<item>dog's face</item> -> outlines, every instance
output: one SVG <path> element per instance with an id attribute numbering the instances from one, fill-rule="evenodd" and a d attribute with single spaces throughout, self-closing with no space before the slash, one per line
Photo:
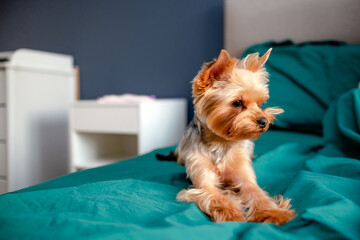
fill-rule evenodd
<path id="1" fill-rule="evenodd" d="M 258 53 L 249 55 L 241 61 L 237 59 L 232 59 L 226 51 L 222 50 L 217 60 L 204 65 L 202 69 L 193 81 L 193 94 L 196 114 L 202 123 L 207 125 L 215 134 L 227 140 L 234 141 L 246 139 L 257 139 L 264 132 L 268 129 L 270 123 L 272 123 L 275 115 L 283 112 L 283 110 L 278 108 L 272 108 L 262 109 L 261 105 L 265 103 L 269 97 L 268 83 L 268 74 L 265 69 L 264 65 L 270 55 L 271 49 L 270 49 L 260 58 Z"/>

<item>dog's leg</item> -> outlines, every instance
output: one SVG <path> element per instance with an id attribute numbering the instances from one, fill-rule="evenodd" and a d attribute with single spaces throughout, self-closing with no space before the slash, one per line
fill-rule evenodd
<path id="1" fill-rule="evenodd" d="M 183 190 L 176 196 L 179 201 L 195 202 L 204 213 L 210 216 L 212 220 L 216 222 L 235 221 L 246 221 L 240 209 L 231 198 L 224 194 L 222 190 L 219 189 L 219 177 L 216 171 L 217 170 L 212 161 L 198 154 L 191 159 L 187 159 L 186 164 L 187 173 L 192 181 L 194 188 L 186 190 Z"/>
<path id="2" fill-rule="evenodd" d="M 228 178 L 232 181 L 234 189 L 236 189 L 244 207 L 249 210 L 246 212 L 247 221 L 254 222 L 261 222 L 274 223 L 280 225 L 289 221 L 296 216 L 295 210 L 290 210 L 291 205 L 289 204 L 290 200 L 281 198 L 276 200 L 270 197 L 267 192 L 266 192 L 259 187 L 257 183 L 255 174 L 251 165 L 251 161 L 248 154 L 244 154 L 240 151 L 230 155 L 231 158 L 227 162 L 225 173 Z"/>

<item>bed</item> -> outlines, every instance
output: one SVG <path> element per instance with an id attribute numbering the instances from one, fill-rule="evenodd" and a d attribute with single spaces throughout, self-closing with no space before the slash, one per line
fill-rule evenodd
<path id="1" fill-rule="evenodd" d="M 270 1 L 244 1 L 226 0 L 225 5 L 225 47 L 235 56 L 255 51 L 263 52 L 270 47 L 274 49 L 267 65 L 270 75 L 270 99 L 268 105 L 274 104 L 285 108 L 285 113 L 278 118 L 274 126 L 256 141 L 254 167 L 260 185 L 272 195 L 282 194 L 292 199 L 293 206 L 297 209 L 298 217 L 280 227 L 272 224 L 234 222 L 214 223 L 193 203 L 182 203 L 175 200 L 177 192 L 191 184 L 187 178 L 183 167 L 173 162 L 156 161 L 155 154 L 167 154 L 177 146 L 171 146 L 134 158 L 102 167 L 77 172 L 34 186 L 0 196 L 0 239 L 161 239 L 360 239 L 360 90 L 358 86 L 360 79 L 360 45 L 360 36 L 357 28 L 360 22 L 357 12 L 360 8 L 359 1 L 318 0 L 315 4 L 308 0 L 297 2 L 300 13 L 287 0 Z M 332 11 L 343 17 L 335 21 L 327 13 Z M 314 39 L 316 42 L 298 43 Z M 278 22 L 280 13 L 284 22 Z M 264 22 L 258 15 L 268 19 Z M 257 33 L 250 34 L 257 27 Z M 333 39 L 342 41 L 327 41 Z"/>

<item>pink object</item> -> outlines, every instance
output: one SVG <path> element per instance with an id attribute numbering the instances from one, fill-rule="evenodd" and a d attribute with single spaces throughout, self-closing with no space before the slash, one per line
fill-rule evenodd
<path id="1" fill-rule="evenodd" d="M 153 101 L 157 98 L 153 95 L 149 95 L 151 96 L 145 95 L 125 94 L 121 94 L 123 95 L 106 95 L 98 98 L 97 101 L 98 103 L 105 104 L 124 103 L 129 103 L 129 102 L 133 103 L 140 102 Z"/>

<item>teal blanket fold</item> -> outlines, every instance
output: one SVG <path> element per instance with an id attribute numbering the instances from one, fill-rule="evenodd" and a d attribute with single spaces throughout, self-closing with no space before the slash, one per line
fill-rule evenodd
<path id="1" fill-rule="evenodd" d="M 260 185 L 272 195 L 282 194 L 292 199 L 293 206 L 297 209 L 298 217 L 281 226 L 264 223 L 248 223 L 236 222 L 214 223 L 193 203 L 183 203 L 176 201 L 176 194 L 182 189 L 187 187 L 190 183 L 186 178 L 185 169 L 174 162 L 160 162 L 155 159 L 155 153 L 167 154 L 173 147 L 158 150 L 135 158 L 99 168 L 87 170 L 68 175 L 25 189 L 0 196 L 0 239 L 218 239 L 360 239 L 360 233 L 360 111 L 360 89 L 354 89 L 344 94 L 331 106 L 323 120 L 324 130 L 324 138 L 300 133 L 271 130 L 256 141 L 256 158 L 253 163 Z"/>
<path id="2" fill-rule="evenodd" d="M 266 64 L 266 68 L 270 75 L 270 98 L 267 103 L 268 106 L 279 106 L 286 111 L 276 120 L 276 126 L 287 129 L 295 129 L 317 133 L 322 133 L 321 123 L 327 108 L 343 93 L 351 89 L 358 87 L 360 72 L 360 44 L 348 44 L 344 42 L 331 41 L 315 42 L 295 43 L 290 41 L 278 42 L 271 41 L 252 46 L 246 50 L 242 57 L 250 53 L 257 52 L 264 54 L 269 48 L 273 48 L 270 56 Z"/>
<path id="3" fill-rule="evenodd" d="M 193 203 L 182 203 L 175 200 L 176 194 L 182 189 L 187 187 L 190 183 L 186 178 L 185 169 L 174 162 L 160 162 L 155 159 L 155 153 L 166 154 L 175 147 L 161 149 L 135 158 L 99 168 L 83 171 L 68 175 L 25 189 L 0 196 L 0 239 L 217 239 L 360 239 L 360 89 L 353 89 L 342 95 L 337 101 L 332 103 L 323 120 L 324 138 L 300 133 L 271 130 L 256 141 L 256 158 L 253 163 L 258 179 L 259 185 L 272 195 L 282 194 L 292 199 L 293 207 L 297 209 L 298 217 L 281 226 L 264 223 L 248 223 L 236 222 L 214 223 Z"/>

